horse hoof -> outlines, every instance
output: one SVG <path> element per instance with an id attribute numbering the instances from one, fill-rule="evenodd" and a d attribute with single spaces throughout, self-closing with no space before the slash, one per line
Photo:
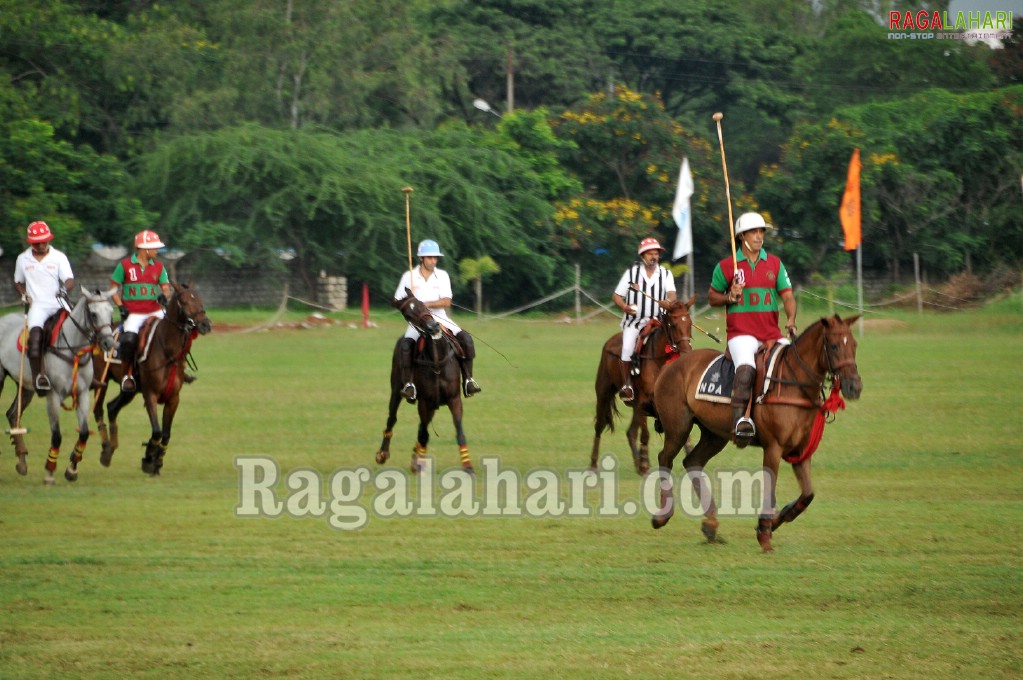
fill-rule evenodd
<path id="1" fill-rule="evenodd" d="M 389 458 L 389 452 L 381 450 L 376 453 L 375 458 L 376 463 L 381 465 L 385 463 Z"/>
<path id="2" fill-rule="evenodd" d="M 668 519 L 663 519 L 655 516 L 651 518 L 652 528 L 656 530 L 661 528 L 668 523 Z"/>
<path id="3" fill-rule="evenodd" d="M 150 474 L 154 474 L 154 465 L 152 461 L 144 458 L 141 461 L 141 468 L 144 473 Z"/>
<path id="4" fill-rule="evenodd" d="M 26 457 L 27 454 L 18 454 L 18 461 L 16 465 L 16 470 L 19 475 L 26 476 L 28 473 L 28 469 Z"/>
<path id="5" fill-rule="evenodd" d="M 716 520 L 704 520 L 701 525 L 701 531 L 709 543 L 725 542 L 722 540 L 718 539 L 717 530 L 719 526 L 719 522 Z"/>
<path id="6" fill-rule="evenodd" d="M 100 458 L 101 465 L 105 467 L 109 467 L 112 461 L 112 457 L 114 452 L 113 448 L 112 448 L 107 441 L 102 444 L 102 448 Z"/>
<path id="7" fill-rule="evenodd" d="M 65 470 L 64 476 L 67 481 L 72 482 L 77 481 L 78 477 L 78 471 Z"/>
<path id="8" fill-rule="evenodd" d="M 49 486 L 54 486 L 55 484 L 55 479 L 52 477 L 46 477 L 43 481 L 44 485 Z"/>
<path id="9" fill-rule="evenodd" d="M 463 467 L 463 470 L 469 475 L 473 477 L 475 477 L 475 473 L 474 469 L 472 465 L 468 465 Z"/>

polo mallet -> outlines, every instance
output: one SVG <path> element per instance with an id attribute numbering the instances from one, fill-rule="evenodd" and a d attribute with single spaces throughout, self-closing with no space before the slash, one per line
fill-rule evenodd
<path id="1" fill-rule="evenodd" d="M 728 211 L 728 220 L 730 236 L 733 267 L 733 277 L 737 269 L 737 256 L 732 209 L 732 204 L 730 194 L 730 187 L 726 161 L 721 120 L 724 118 L 722 112 L 715 112 L 712 117 L 716 122 L 717 131 L 722 162 L 723 171 Z"/>
<path id="2" fill-rule="evenodd" d="M 694 322 L 692 322 L 692 326 L 716 342 L 720 344 L 720 339 L 713 334 L 705 330 Z M 640 293 L 651 300 L 660 304 L 660 302 L 644 291 L 640 290 L 637 284 L 630 284 L 630 287 L 635 291 Z"/>
<path id="3" fill-rule="evenodd" d="M 22 395 L 25 359 L 28 341 L 28 315 L 29 307 L 26 303 L 25 308 L 23 330 L 24 338 L 22 346 L 18 385 L 17 410 L 16 423 L 14 427 L 10 428 L 7 432 L 12 435 L 21 435 L 25 434 L 29 431 L 22 426 L 21 422 L 23 406 L 22 401 Z"/>
<path id="4" fill-rule="evenodd" d="M 410 196 L 413 191 L 413 187 L 407 186 L 401 190 L 405 194 L 406 210 L 406 228 L 407 244 L 408 266 L 410 277 L 410 290 L 414 296 L 413 265 L 411 239 L 410 206 Z"/>

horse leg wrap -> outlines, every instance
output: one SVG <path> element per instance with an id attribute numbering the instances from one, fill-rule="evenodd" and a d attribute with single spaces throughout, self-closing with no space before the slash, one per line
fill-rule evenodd
<path id="1" fill-rule="evenodd" d="M 469 453 L 468 446 L 459 446 L 459 452 L 460 460 L 462 467 L 468 469 L 472 469 L 472 466 Z"/>
<path id="2" fill-rule="evenodd" d="M 814 493 L 809 495 L 800 497 L 786 505 L 779 513 L 772 525 L 772 529 L 777 529 L 781 524 L 792 521 L 800 515 L 807 508 L 814 498 Z"/>
<path id="3" fill-rule="evenodd" d="M 86 442 L 79 441 L 75 446 L 73 450 L 71 460 L 73 465 L 77 466 L 77 465 L 83 458 L 84 451 L 86 447 Z"/>
<path id="4" fill-rule="evenodd" d="M 427 454 L 427 447 L 416 442 L 413 453 L 417 457 L 425 457 Z"/>
<path id="5" fill-rule="evenodd" d="M 48 454 L 47 460 L 45 466 L 47 470 L 51 473 L 55 471 L 57 463 L 57 459 L 59 454 L 59 448 L 50 448 Z"/>
<path id="6" fill-rule="evenodd" d="M 383 430 L 383 438 L 386 440 L 390 440 L 393 436 L 393 431 L 389 430 L 385 430 L 384 432 Z"/>

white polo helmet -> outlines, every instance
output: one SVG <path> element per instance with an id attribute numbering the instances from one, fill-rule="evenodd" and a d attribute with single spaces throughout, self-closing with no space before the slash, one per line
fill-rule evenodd
<path id="1" fill-rule="evenodd" d="M 417 253 L 417 257 L 431 256 L 435 257 L 439 257 L 443 256 L 440 250 L 439 245 L 435 240 L 426 239 L 419 243 Z"/>
<path id="2" fill-rule="evenodd" d="M 749 212 L 742 215 L 737 219 L 734 232 L 735 236 L 738 236 L 744 232 L 759 228 L 769 229 L 773 229 L 772 225 L 766 223 L 763 217 L 759 213 Z"/>

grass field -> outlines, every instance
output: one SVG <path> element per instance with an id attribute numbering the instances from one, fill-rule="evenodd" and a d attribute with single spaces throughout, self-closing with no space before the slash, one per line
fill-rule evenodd
<path id="1" fill-rule="evenodd" d="M 55 488 L 41 484 L 49 434 L 39 402 L 27 414 L 30 474 L 18 477 L 10 443 L 0 446 L 0 678 L 378 678 L 411 677 L 484 678 L 867 678 L 1021 677 L 1023 662 L 1019 641 L 1023 614 L 1023 400 L 1017 378 L 1023 359 L 1023 315 L 1018 295 L 973 312 L 936 315 L 889 313 L 868 322 L 857 355 L 865 392 L 829 425 L 814 461 L 816 501 L 804 515 L 775 534 L 773 555 L 759 552 L 750 518 L 723 518 L 724 545 L 702 543 L 698 520 L 681 514 L 655 532 L 644 510 L 630 517 L 387 517 L 371 512 L 363 529 L 331 529 L 328 479 L 335 470 L 403 471 L 417 428 L 412 408 L 402 407 L 388 466 L 372 462 L 385 422 L 390 351 L 402 325 L 394 311 L 374 311 L 379 328 L 359 329 L 353 315 L 331 327 L 244 334 L 219 329 L 194 344 L 199 380 L 186 388 L 161 478 L 146 477 L 138 467 L 149 424 L 136 403 L 121 418 L 121 446 L 110 468 L 100 467 L 98 437 L 92 438 L 76 484 L 62 480 L 74 424 L 65 413 L 65 443 Z M 588 465 L 593 415 L 592 383 L 600 346 L 617 327 L 610 315 L 578 326 L 539 318 L 476 322 L 462 314 L 463 324 L 476 335 L 483 394 L 466 402 L 465 426 L 473 458 L 498 457 L 503 470 L 568 472 Z M 283 475 L 304 469 L 323 477 L 324 515 L 240 518 L 239 456 L 272 457 Z M 639 482 L 620 430 L 604 437 L 604 450 L 618 462 L 618 498 L 639 498 Z M 435 421 L 430 451 L 439 469 L 458 465 L 449 414 L 442 410 Z M 761 452 L 728 447 L 713 462 L 720 469 L 757 467 Z M 215 324 L 253 325 L 271 313 L 210 310 Z M 784 503 L 798 495 L 794 478 L 784 469 L 778 499 Z M 281 483 L 275 491 L 298 512 L 310 506 Z M 722 320 L 702 316 L 697 322 L 713 332 Z M 373 488 L 366 488 L 360 508 L 374 502 Z M 814 317 L 802 309 L 802 326 Z"/>

